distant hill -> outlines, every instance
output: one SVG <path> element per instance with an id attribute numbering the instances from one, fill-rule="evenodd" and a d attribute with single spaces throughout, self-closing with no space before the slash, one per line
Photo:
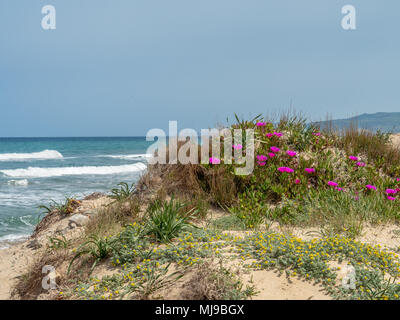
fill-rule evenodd
<path id="1" fill-rule="evenodd" d="M 382 112 L 372 114 L 363 114 L 353 117 L 346 119 L 339 119 L 331 121 L 334 128 L 341 129 L 348 126 L 352 124 L 357 124 L 359 128 L 367 129 L 373 131 L 382 130 L 380 131 L 398 133 L 400 132 L 400 112 L 394 112 L 390 113 Z M 328 122 L 326 121 L 314 122 L 323 128 L 324 128 Z"/>

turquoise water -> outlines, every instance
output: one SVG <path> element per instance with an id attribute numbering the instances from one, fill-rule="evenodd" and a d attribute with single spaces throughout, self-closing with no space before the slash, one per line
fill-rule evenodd
<path id="1" fill-rule="evenodd" d="M 17 240 L 27 236 L 31 233 L 35 225 L 44 214 L 37 206 L 43 204 L 48 205 L 51 200 L 60 202 L 71 196 L 81 198 L 93 192 L 107 192 L 117 184 L 122 181 L 131 183 L 136 182 L 145 170 L 148 157 L 146 151 L 151 142 L 146 142 L 144 137 L 102 138 L 0 138 L 0 242 Z"/>

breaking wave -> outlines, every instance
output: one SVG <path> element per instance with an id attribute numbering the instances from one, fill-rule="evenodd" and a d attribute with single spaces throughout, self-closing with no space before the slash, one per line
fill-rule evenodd
<path id="1" fill-rule="evenodd" d="M 134 164 L 117 166 L 93 166 L 71 167 L 42 168 L 40 167 L 29 167 L 25 169 L 20 169 L 0 170 L 0 172 L 9 177 L 18 178 L 23 177 L 27 178 L 52 177 L 68 175 L 100 175 L 115 174 L 133 172 L 144 171 L 148 167 L 143 163 L 139 163 Z"/>

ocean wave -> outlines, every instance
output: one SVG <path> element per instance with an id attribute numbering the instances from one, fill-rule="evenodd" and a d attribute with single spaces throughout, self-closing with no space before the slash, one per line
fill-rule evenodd
<path id="1" fill-rule="evenodd" d="M 128 160 L 135 159 L 147 159 L 152 157 L 152 155 L 150 154 L 133 154 L 129 155 L 107 155 L 101 156 L 99 157 L 104 157 L 120 159 Z"/>
<path id="2" fill-rule="evenodd" d="M 30 183 L 29 182 L 27 179 L 23 179 L 21 180 L 11 180 L 7 181 L 8 185 L 19 186 L 26 186 Z"/>
<path id="3" fill-rule="evenodd" d="M 0 170 L 0 172 L 7 176 L 15 178 L 20 177 L 32 178 L 45 177 L 52 177 L 68 175 L 100 175 L 115 174 L 133 172 L 144 171 L 148 167 L 143 163 L 139 162 L 134 164 L 117 166 L 93 166 L 71 167 L 61 167 L 49 168 L 33 167 L 29 167 L 25 169 L 18 169 Z"/>
<path id="4" fill-rule="evenodd" d="M 6 249 L 10 247 L 10 245 L 17 242 L 21 242 L 29 238 L 29 235 L 25 234 L 12 234 L 8 235 L 0 237 L 0 250 Z"/>
<path id="5" fill-rule="evenodd" d="M 59 152 L 55 150 L 44 150 L 39 152 L 25 153 L 8 153 L 0 154 L 0 161 L 18 161 L 35 160 L 39 160 L 58 159 L 62 159 L 63 155 Z"/>

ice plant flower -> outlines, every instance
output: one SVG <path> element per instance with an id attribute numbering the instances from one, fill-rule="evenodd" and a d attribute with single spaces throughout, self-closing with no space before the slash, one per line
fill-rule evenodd
<path id="1" fill-rule="evenodd" d="M 268 153 L 269 157 L 273 158 L 274 156 L 275 158 L 275 153 L 269 153 L 269 155 Z"/>
<path id="2" fill-rule="evenodd" d="M 337 187 L 338 185 L 339 184 L 333 181 L 328 181 L 328 185 L 330 186 Z"/>
<path id="3" fill-rule="evenodd" d="M 313 173 L 317 171 L 313 168 L 305 168 L 305 172 L 309 173 Z"/>
<path id="4" fill-rule="evenodd" d="M 240 144 L 236 144 L 238 145 L 233 145 L 233 149 L 238 150 L 242 149 L 244 147 Z"/>
<path id="5" fill-rule="evenodd" d="M 339 187 L 334 188 L 338 191 L 343 191 L 343 188 Z"/>
<path id="6" fill-rule="evenodd" d="M 279 132 L 275 132 L 272 134 L 278 137 L 282 137 L 283 135 L 284 134 Z"/>
<path id="7" fill-rule="evenodd" d="M 358 161 L 358 157 L 354 156 L 349 156 L 349 159 L 353 161 Z"/>
<path id="8" fill-rule="evenodd" d="M 388 196 L 387 199 L 393 201 L 397 199 L 391 196 Z"/>
<path id="9" fill-rule="evenodd" d="M 280 167 L 279 166 L 278 171 L 283 172 L 291 173 L 295 171 L 291 168 L 287 167 Z"/>
<path id="10" fill-rule="evenodd" d="M 277 147 L 274 146 L 270 148 L 271 151 L 275 153 L 279 152 L 281 150 Z"/>
<path id="11" fill-rule="evenodd" d="M 257 121 L 256 126 L 261 127 L 266 125 L 266 123 L 264 122 L 258 122 Z"/>
<path id="12" fill-rule="evenodd" d="M 366 185 L 366 188 L 370 190 L 377 190 L 376 186 L 372 185 L 368 185 L 370 184 Z"/>
<path id="13" fill-rule="evenodd" d="M 288 149 L 287 154 L 291 157 L 293 157 L 297 155 L 297 153 L 295 151 L 289 150 Z"/>
<path id="14" fill-rule="evenodd" d="M 314 132 L 313 135 L 316 136 L 321 136 L 321 133 L 319 132 Z"/>
<path id="15" fill-rule="evenodd" d="M 360 167 L 364 167 L 367 165 L 363 162 L 357 162 L 356 165 Z"/>
<path id="16" fill-rule="evenodd" d="M 270 138 L 273 137 L 273 133 L 268 133 L 267 132 L 266 137 Z"/>
<path id="17" fill-rule="evenodd" d="M 265 166 L 266 162 L 262 161 L 257 161 L 257 164 L 260 166 Z"/>
<path id="18" fill-rule="evenodd" d="M 263 155 L 257 155 L 257 160 L 260 161 L 265 162 L 267 160 L 267 156 Z"/>
<path id="19" fill-rule="evenodd" d="M 387 189 L 386 192 L 388 194 L 395 194 L 398 192 L 396 190 L 392 189 Z"/>
<path id="20" fill-rule="evenodd" d="M 295 184 L 300 184 L 301 182 L 301 180 L 300 179 L 296 179 L 295 182 Z"/>
<path id="21" fill-rule="evenodd" d="M 210 164 L 220 164 L 220 160 L 221 159 L 217 158 L 210 157 L 209 160 Z"/>

